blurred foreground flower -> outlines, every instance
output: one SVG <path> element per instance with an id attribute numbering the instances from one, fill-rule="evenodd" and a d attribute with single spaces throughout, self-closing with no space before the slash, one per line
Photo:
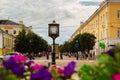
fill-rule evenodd
<path id="1" fill-rule="evenodd" d="M 89 65 L 84 65 L 81 67 L 80 68 L 78 72 L 79 76 L 81 80 L 120 80 L 120 48 L 118 47 L 113 47 L 115 48 L 111 48 L 111 49 L 106 51 L 98 56 L 97 59 L 98 64 L 96 65 L 91 65 L 93 66 Z"/>
<path id="2" fill-rule="evenodd" d="M 39 69 L 37 72 L 33 72 L 31 75 L 30 80 L 52 80 L 52 76 L 50 72 L 47 70 L 43 68 Z"/>
<path id="3" fill-rule="evenodd" d="M 23 63 L 26 63 L 26 57 L 21 54 L 17 55 L 14 56 L 15 61 L 21 63 L 19 62 Z"/>
<path id="4" fill-rule="evenodd" d="M 72 61 L 73 62 L 68 63 L 68 65 L 64 67 L 64 77 L 66 78 L 71 76 L 74 72 L 74 70 L 76 66 L 76 62 Z"/>
<path id="5" fill-rule="evenodd" d="M 30 68 L 34 71 L 44 68 L 44 66 L 39 64 L 35 64 Z"/>
<path id="6" fill-rule="evenodd" d="M 112 75 L 112 80 L 120 80 L 120 73 L 117 73 L 115 74 Z"/>
<path id="7" fill-rule="evenodd" d="M 0 80 L 69 80 L 67 79 L 72 80 L 71 77 L 74 72 L 75 66 L 77 64 L 73 61 L 69 63 L 68 64 L 68 65 L 63 68 L 65 69 L 62 69 L 62 68 L 55 65 L 53 65 L 49 68 L 43 65 L 34 63 L 34 61 L 27 61 L 26 58 L 22 55 L 16 55 L 13 57 L 8 58 L 10 59 L 5 60 L 4 59 L 0 68 Z M 6 76 L 7 75 L 9 76 Z"/>
<path id="8" fill-rule="evenodd" d="M 11 71 L 16 75 L 19 77 L 23 78 L 24 76 L 25 68 L 21 63 L 17 63 L 13 57 L 11 57 L 7 60 L 3 61 L 3 65 L 6 69 Z"/>

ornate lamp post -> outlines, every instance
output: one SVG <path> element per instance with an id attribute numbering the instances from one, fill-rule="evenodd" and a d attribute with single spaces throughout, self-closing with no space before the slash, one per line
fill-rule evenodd
<path id="1" fill-rule="evenodd" d="M 56 59 L 55 52 L 55 40 L 59 35 L 59 24 L 56 23 L 54 19 L 53 22 L 49 24 L 48 23 L 49 28 L 48 31 L 49 35 L 53 40 L 53 46 L 52 59 L 52 64 L 56 64 L 55 57 Z"/>

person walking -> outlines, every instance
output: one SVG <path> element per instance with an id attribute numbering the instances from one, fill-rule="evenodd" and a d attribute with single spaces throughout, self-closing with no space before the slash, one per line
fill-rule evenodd
<path id="1" fill-rule="evenodd" d="M 61 52 L 60 55 L 60 59 L 63 59 L 63 56 Z"/>
<path id="2" fill-rule="evenodd" d="M 46 52 L 46 57 L 47 61 L 49 58 L 49 54 L 50 53 Z"/>
<path id="3" fill-rule="evenodd" d="M 76 60 L 78 60 L 78 52 L 76 52 Z"/>

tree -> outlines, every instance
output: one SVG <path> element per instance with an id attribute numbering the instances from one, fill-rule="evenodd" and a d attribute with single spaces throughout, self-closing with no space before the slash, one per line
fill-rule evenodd
<path id="1" fill-rule="evenodd" d="M 34 33 L 32 32 L 28 32 L 27 37 L 29 45 L 28 48 L 28 52 L 30 53 L 34 52 L 32 53 L 38 53 L 39 51 L 40 44 L 40 40 L 38 36 Z"/>
<path id="2" fill-rule="evenodd" d="M 93 49 L 94 46 L 96 41 L 95 40 L 96 38 L 93 34 L 89 33 L 83 33 L 82 35 L 81 33 L 80 39 L 81 51 L 87 51 L 89 54 L 89 51 Z"/>
<path id="3" fill-rule="evenodd" d="M 18 35 L 15 37 L 14 46 L 14 50 L 18 52 L 25 53 L 27 52 L 27 48 L 29 44 L 28 43 L 28 39 L 26 37 L 26 32 L 23 28 L 22 31 L 20 31 Z"/>
<path id="4" fill-rule="evenodd" d="M 28 52 L 31 52 L 36 53 L 44 51 L 48 51 L 48 45 L 47 41 L 43 39 L 43 38 L 32 32 L 30 32 L 27 34 L 27 38 L 29 41 L 29 47 Z"/>
<path id="5" fill-rule="evenodd" d="M 35 53 L 38 54 L 36 53 L 46 51 L 50 50 L 49 43 L 48 45 L 47 41 L 44 40 L 44 39 L 33 32 L 28 32 L 27 35 L 24 29 L 22 31 L 21 30 L 17 36 L 16 35 L 14 47 L 15 51 L 17 51 L 22 53 L 26 53 L 26 52 L 31 53 Z"/>

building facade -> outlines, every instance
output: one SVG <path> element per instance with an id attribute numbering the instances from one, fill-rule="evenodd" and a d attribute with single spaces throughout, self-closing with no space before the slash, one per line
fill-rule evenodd
<path id="1" fill-rule="evenodd" d="M 2 55 L 8 52 L 10 52 L 14 51 L 13 47 L 14 41 L 14 36 L 7 33 L 0 29 L 0 55 Z"/>
<path id="2" fill-rule="evenodd" d="M 0 20 L 0 44 L 1 42 L 0 47 L 0 55 L 2 55 L 8 52 L 10 52 L 14 51 L 13 47 L 14 49 L 14 42 L 15 36 L 19 34 L 19 31 L 23 29 L 23 27 L 26 31 L 26 33 L 32 30 L 32 29 L 31 25 L 30 27 L 26 27 L 23 23 L 23 21 L 21 21 L 18 23 L 14 22 L 10 20 Z"/>
<path id="3" fill-rule="evenodd" d="M 1 29 L 6 32 L 6 33 L 11 34 L 14 36 L 18 35 L 19 31 L 23 28 L 27 31 L 25 32 L 30 32 L 28 31 L 32 30 L 32 26 L 28 27 L 26 27 L 23 23 L 23 21 L 19 21 L 19 23 L 14 22 L 10 20 L 0 20 L 0 29 Z"/>
<path id="4" fill-rule="evenodd" d="M 106 46 L 105 49 L 105 50 L 117 44 L 118 43 L 120 43 L 120 0 L 104 0 L 100 5 L 98 9 L 87 19 L 89 20 L 87 20 L 81 24 L 79 28 L 75 31 L 71 37 L 72 40 L 76 35 L 80 34 L 78 33 L 82 33 L 86 32 L 94 34 L 96 37 L 96 43 L 94 47 L 94 50 L 97 56 L 100 52 L 104 51 L 104 49 L 102 49 L 99 45 L 100 42 L 104 42 Z"/>

